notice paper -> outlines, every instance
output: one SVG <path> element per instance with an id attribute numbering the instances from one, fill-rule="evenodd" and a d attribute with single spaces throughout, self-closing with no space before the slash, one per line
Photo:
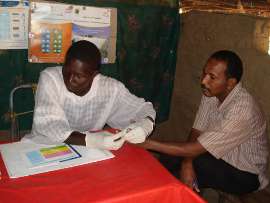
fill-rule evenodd
<path id="1" fill-rule="evenodd" d="M 1 0 L 0 3 L 0 45 L 1 43 L 0 49 L 27 49 L 28 47 L 28 26 L 29 6 L 29 1 L 27 0 L 22 0 L 18 1 L 14 0 Z"/>
<path id="2" fill-rule="evenodd" d="M 72 43 L 81 40 L 86 40 L 95 44 L 101 52 L 102 64 L 114 63 L 116 58 L 117 11 L 117 9 L 115 8 L 93 7 L 89 6 L 68 4 L 52 2 L 47 2 L 31 1 L 30 6 L 31 11 L 30 16 L 29 47 L 29 62 L 38 63 L 63 63 L 66 52 Z"/>
<path id="3" fill-rule="evenodd" d="M 16 142 L 8 144 L 0 144 L 0 151 L 5 165 L 10 178 L 15 178 L 37 174 L 60 169 L 72 167 L 113 158 L 114 156 L 110 151 L 97 149 L 93 149 L 82 146 L 61 144 L 59 145 L 42 145 L 30 142 Z"/>

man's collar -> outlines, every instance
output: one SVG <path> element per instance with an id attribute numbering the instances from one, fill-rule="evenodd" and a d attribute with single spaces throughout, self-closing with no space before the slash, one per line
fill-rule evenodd
<path id="1" fill-rule="evenodd" d="M 231 91 L 224 100 L 219 107 L 219 109 L 225 108 L 232 100 L 238 93 L 242 87 L 242 86 L 241 82 L 238 82 L 238 83 Z"/>

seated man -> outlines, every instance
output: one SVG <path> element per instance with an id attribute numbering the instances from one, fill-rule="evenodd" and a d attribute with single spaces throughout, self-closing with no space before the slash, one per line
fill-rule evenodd
<path id="1" fill-rule="evenodd" d="M 31 134 L 25 136 L 23 140 L 31 140 L 38 143 L 51 144 L 63 142 L 74 144 L 84 145 L 92 147 L 115 150 L 121 147 L 125 140 L 132 143 L 138 143 L 143 142 L 148 135 L 152 132 L 156 113 L 151 103 L 130 93 L 122 83 L 112 78 L 103 75 L 99 73 L 101 64 L 101 55 L 99 50 L 93 43 L 83 40 L 75 43 L 71 46 L 67 52 L 63 66 L 50 67 L 41 72 L 37 89 L 35 100 L 35 105 L 33 123 Z M 127 128 L 119 134 L 108 136 L 100 136 L 100 134 L 88 132 L 102 129 L 106 124 L 113 128 L 122 129 Z"/>
<path id="2" fill-rule="evenodd" d="M 180 169 L 180 161 L 177 168 L 173 168 L 174 172 L 180 170 L 180 176 L 182 181 L 190 187 L 195 189 L 197 181 L 199 188 L 211 188 L 234 194 L 242 194 L 251 192 L 265 187 L 269 183 L 266 174 L 268 151 L 268 146 L 266 132 L 266 122 L 258 106 L 252 97 L 241 85 L 240 81 L 243 69 L 241 60 L 234 52 L 224 50 L 214 53 L 208 60 L 203 70 L 201 78 L 201 85 L 203 94 L 197 114 L 187 142 L 178 143 L 160 142 L 148 139 L 141 146 L 147 149 L 156 151 L 170 155 L 174 158 L 181 159 L 177 156 L 183 157 Z"/>

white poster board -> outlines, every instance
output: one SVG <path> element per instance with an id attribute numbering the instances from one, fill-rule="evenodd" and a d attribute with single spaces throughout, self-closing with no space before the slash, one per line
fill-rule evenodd
<path id="1" fill-rule="evenodd" d="M 72 167 L 85 164 L 104 160 L 109 159 L 115 157 L 110 151 L 98 149 L 91 149 L 84 146 L 80 146 L 72 145 L 73 148 L 79 153 L 80 153 L 80 157 L 75 159 L 71 159 L 67 161 L 50 162 L 52 164 L 45 164 L 38 167 L 33 167 L 25 157 L 30 152 L 37 151 L 43 148 L 48 147 L 52 147 L 52 145 L 42 145 L 29 142 L 14 142 L 16 143 L 4 144 L 0 144 L 0 151 L 9 176 L 11 178 L 17 178 L 46 172 L 51 171 Z"/>
<path id="2" fill-rule="evenodd" d="M 43 63 L 62 63 L 64 60 L 65 53 L 72 43 L 79 40 L 87 40 L 92 42 L 100 49 L 102 56 L 102 63 L 114 63 L 116 56 L 116 41 L 117 19 L 117 12 L 116 8 L 106 8 L 83 6 L 59 3 L 37 2 L 31 2 L 30 6 L 31 10 L 30 19 L 29 48 L 29 55 L 28 57 L 30 62 Z"/>
<path id="3" fill-rule="evenodd" d="M 8 0 L 1 0 L 0 3 L 0 45 L 1 43 L 0 49 L 27 49 L 28 47 L 28 26 L 29 6 L 29 2 L 28 0 L 24 0 L 18 1 L 12 0 L 6 1 Z"/>

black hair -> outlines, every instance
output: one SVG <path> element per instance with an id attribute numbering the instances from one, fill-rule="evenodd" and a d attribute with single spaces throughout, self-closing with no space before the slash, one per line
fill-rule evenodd
<path id="1" fill-rule="evenodd" d="M 98 71 L 99 70 L 101 65 L 101 54 L 99 50 L 96 45 L 91 42 L 85 40 L 81 40 L 76 42 L 71 45 L 66 54 L 65 59 L 64 65 L 69 63 L 72 59 L 77 59 L 83 62 L 84 63 L 91 65 L 92 68 L 94 64 Z"/>
<path id="2" fill-rule="evenodd" d="M 221 50 L 212 54 L 210 57 L 211 58 L 225 62 L 227 64 L 227 68 L 225 73 L 228 79 L 229 78 L 234 78 L 237 80 L 237 84 L 240 81 L 243 73 L 243 65 L 241 60 L 239 56 L 235 53 L 231 51 L 227 50 Z"/>

